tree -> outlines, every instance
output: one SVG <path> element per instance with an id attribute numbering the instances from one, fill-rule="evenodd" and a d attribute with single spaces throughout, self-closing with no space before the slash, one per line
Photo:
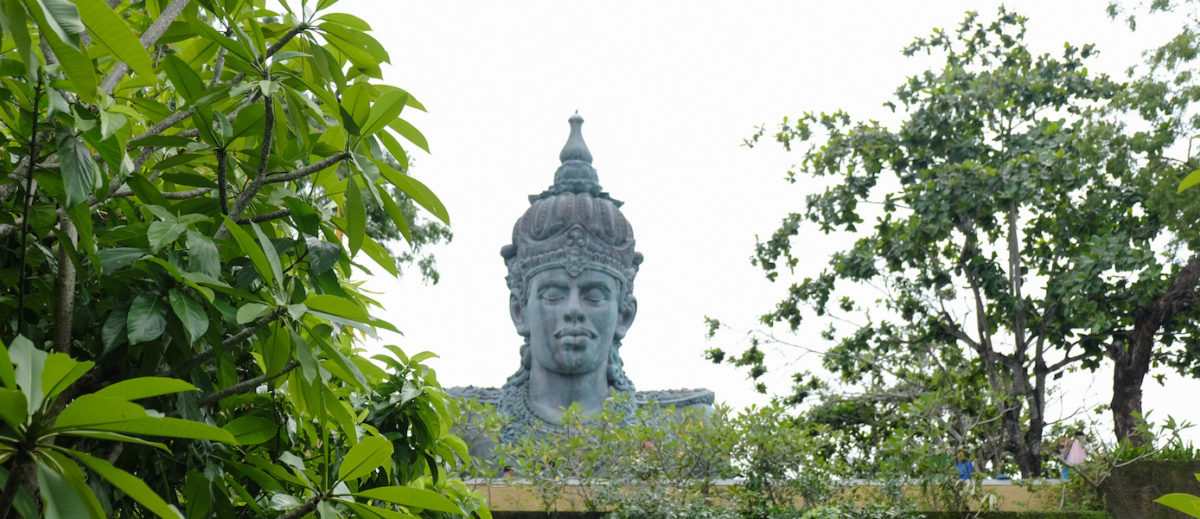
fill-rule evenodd
<path id="1" fill-rule="evenodd" d="M 852 373 L 885 374 L 890 361 L 915 351 L 938 356 L 949 350 L 964 350 L 986 382 L 985 405 L 998 415 L 1005 447 L 1025 478 L 1042 474 L 1045 397 L 1049 383 L 1066 369 L 1094 369 L 1129 337 L 1140 308 L 1163 286 L 1173 258 L 1157 252 L 1157 241 L 1176 236 L 1151 187 L 1177 183 L 1179 168 L 1165 166 L 1161 155 L 1171 140 L 1159 132 L 1130 132 L 1110 106 L 1123 92 L 1123 85 L 1086 69 L 1094 47 L 1066 45 L 1059 56 L 1033 54 L 1024 43 L 1024 18 L 1001 8 L 997 20 L 985 24 L 972 12 L 955 31 L 938 30 L 906 47 L 905 54 L 927 53 L 945 56 L 945 66 L 907 79 L 887 106 L 904 116 L 898 131 L 874 121 L 854 122 L 847 113 L 811 114 L 783 122 L 774 138 L 787 149 L 806 143 L 802 160 L 788 176 L 834 177 L 829 188 L 808 197 L 804 211 L 789 215 L 770 239 L 758 244 L 755 261 L 772 281 L 796 268 L 800 260 L 791 243 L 805 221 L 816 223 L 823 232 L 857 233 L 853 246 L 832 256 L 825 271 L 790 286 L 787 296 L 763 321 L 800 327 L 806 306 L 819 316 L 842 311 L 865 320 L 839 339 L 833 359 L 851 359 Z M 864 285 L 881 289 L 876 307 L 862 304 Z M 1159 341 L 1190 343 L 1191 338 L 1175 329 Z M 858 233 L 866 217 L 875 219 L 872 229 Z M 950 377 L 940 383 L 970 383 L 970 378 Z M 748 143 L 755 144 L 766 132 L 761 129 Z"/>
<path id="2" fill-rule="evenodd" d="M 1177 197 L 1173 191 L 1175 182 L 1165 181 L 1157 185 L 1145 186 L 1148 204 L 1153 204 L 1164 225 L 1175 232 L 1172 248 L 1179 251 L 1169 269 L 1159 275 L 1158 283 L 1136 307 L 1128 333 L 1111 344 L 1109 349 L 1114 365 L 1113 397 L 1111 402 L 1116 437 L 1140 446 L 1148 441 L 1142 416 L 1142 384 L 1152 365 L 1168 364 L 1187 376 L 1200 377 L 1197 360 L 1200 352 L 1194 341 L 1177 341 L 1192 334 L 1196 317 L 1197 287 L 1200 282 L 1200 243 L 1191 228 L 1200 216 L 1194 199 Z M 1145 53 L 1147 69 L 1138 73 L 1118 102 L 1118 107 L 1136 112 L 1152 124 L 1153 130 L 1138 135 L 1154 147 L 1187 141 L 1185 156 L 1180 160 L 1162 152 L 1151 158 L 1156 167 L 1185 174 L 1179 188 L 1180 192 L 1200 180 L 1200 161 L 1193 156 L 1192 143 L 1200 126 L 1200 116 L 1190 113 L 1190 106 L 1200 99 L 1200 91 L 1194 79 L 1196 49 L 1200 42 L 1194 11 L 1178 34 L 1161 46 Z M 1149 4 L 1149 12 L 1171 11 L 1183 7 L 1176 2 L 1156 1 Z M 1115 18 L 1122 9 L 1114 3 L 1109 6 L 1109 14 Z M 1136 29 L 1136 15 L 1126 18 L 1131 30 Z M 1167 349 L 1177 342 L 1183 342 L 1182 351 Z"/>
<path id="3" fill-rule="evenodd" d="M 6 289 L 0 299 L 0 408 L 1 518 L 13 507 L 23 516 L 69 517 L 220 516 L 412 517 L 420 512 L 487 516 L 482 499 L 446 473 L 468 456 L 463 442 L 449 432 L 447 400 L 421 353 L 410 357 L 394 346 L 371 361 L 362 354 L 361 339 L 393 326 L 369 313 L 378 304 L 351 279 L 362 253 L 395 276 L 398 264 L 382 243 L 393 229 L 415 246 L 448 236 L 444 227 L 415 220 L 414 203 L 448 225 L 448 213 L 436 196 L 408 173 L 408 145 L 429 150 L 422 133 L 399 116 L 406 109 L 425 109 L 409 92 L 378 82 L 388 55 L 357 16 L 327 11 L 337 0 L 283 2 L 278 13 L 261 0 L 3 0 L 0 4 L 0 140 L 0 276 Z"/>

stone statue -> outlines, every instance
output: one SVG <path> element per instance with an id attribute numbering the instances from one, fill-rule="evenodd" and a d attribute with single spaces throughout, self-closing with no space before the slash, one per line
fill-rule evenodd
<path id="1" fill-rule="evenodd" d="M 585 414 L 598 413 L 613 393 L 629 393 L 633 397 L 625 400 L 630 407 L 647 405 L 712 406 L 714 395 L 710 390 L 676 390 L 637 392 L 625 374 L 619 348 L 638 311 L 632 288 L 644 256 L 635 250 L 632 227 L 618 208 L 623 204 L 601 190 L 591 156 L 581 134 L 582 117 L 576 114 L 569 119 L 570 131 L 552 187 L 530 198 L 531 206 L 515 223 L 511 243 L 500 250 L 508 270 L 507 282 L 510 292 L 509 310 L 518 334 L 525 339 L 520 349 L 521 365 L 502 388 L 449 388 L 449 394 L 495 404 L 499 411 L 512 419 L 501 435 L 501 441 L 513 441 L 529 431 L 551 435 L 560 432 L 563 409 L 577 402 Z"/>

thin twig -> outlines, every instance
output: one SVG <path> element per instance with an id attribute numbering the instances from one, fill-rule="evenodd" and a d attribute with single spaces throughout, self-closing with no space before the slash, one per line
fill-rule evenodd
<path id="1" fill-rule="evenodd" d="M 268 173 L 268 178 L 265 183 L 274 183 L 285 182 L 300 179 L 318 172 L 343 160 L 351 155 L 347 152 L 343 151 L 305 167 L 289 172 L 276 172 Z"/>
<path id="2" fill-rule="evenodd" d="M 227 184 L 226 173 L 226 157 L 227 149 L 223 146 L 216 148 L 217 163 L 218 161 L 216 175 L 217 179 L 219 203 L 222 214 L 229 215 Z"/>
<path id="3" fill-rule="evenodd" d="M 170 371 L 167 375 L 173 377 L 183 373 L 190 372 L 193 368 L 210 360 L 215 357 L 219 350 L 223 350 L 237 345 L 254 335 L 264 327 L 286 313 L 286 307 L 280 307 L 261 317 L 238 333 L 224 340 L 220 348 L 213 348 L 196 355 L 192 359 L 181 366 Z"/>
<path id="4" fill-rule="evenodd" d="M 283 209 L 279 210 L 252 216 L 248 218 L 239 218 L 236 222 L 243 225 L 251 223 L 261 223 L 287 217 L 291 215 L 290 209 Z"/>
<path id="5" fill-rule="evenodd" d="M 72 336 L 71 332 L 75 300 L 75 293 L 77 274 L 75 264 L 68 253 L 68 247 L 75 248 L 78 243 L 78 232 L 68 215 L 64 214 L 59 220 L 59 226 L 67 241 L 59 243 L 58 260 L 59 265 L 58 274 L 55 279 L 55 317 L 53 346 L 54 352 L 67 353 L 72 343 Z"/>
<path id="6" fill-rule="evenodd" d="M 22 218 L 22 226 L 20 260 L 20 277 L 18 297 L 17 326 L 18 335 L 22 332 L 24 320 L 23 312 L 24 308 L 24 298 L 28 282 L 25 272 L 29 231 L 25 232 L 28 220 L 28 215 L 31 209 L 35 184 L 35 171 L 32 166 L 26 179 L 25 200 Z M 42 76 L 39 72 L 31 114 L 32 123 L 29 150 L 30 164 L 37 163 L 37 135 L 38 113 L 41 97 L 43 93 L 43 85 Z"/>
<path id="7" fill-rule="evenodd" d="M 213 76 L 207 88 L 214 88 L 220 80 L 220 77 L 223 72 L 225 57 L 227 50 L 225 47 L 221 47 L 218 51 L 214 64 L 213 72 Z"/>
<path id="8" fill-rule="evenodd" d="M 142 35 L 139 41 L 146 50 L 152 47 L 189 3 L 189 0 L 174 0 L 168 6 Z M 106 75 L 101 84 L 101 88 L 106 94 L 111 95 L 116 86 L 129 70 L 129 65 L 121 61 Z"/>
<path id="9" fill-rule="evenodd" d="M 260 385 L 270 380 L 277 378 L 286 374 L 298 367 L 301 364 L 296 360 L 292 360 L 286 364 L 279 372 L 270 375 L 264 374 L 241 382 L 206 396 L 199 400 L 199 405 L 203 406 L 211 404 L 228 397 L 254 390 Z"/>

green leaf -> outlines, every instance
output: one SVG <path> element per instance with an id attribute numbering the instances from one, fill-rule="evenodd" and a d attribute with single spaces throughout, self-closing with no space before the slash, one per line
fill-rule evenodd
<path id="1" fill-rule="evenodd" d="M 193 29 L 203 38 L 215 42 L 229 52 L 240 58 L 245 62 L 250 63 L 256 60 L 249 50 L 239 43 L 226 36 L 198 18 L 194 17 L 189 17 L 188 21 Z"/>
<path id="2" fill-rule="evenodd" d="M 277 434 L 278 428 L 272 420 L 252 415 L 238 417 L 221 427 L 232 434 L 240 445 L 255 445 L 267 442 Z"/>
<path id="3" fill-rule="evenodd" d="M 36 465 L 37 479 L 44 506 L 42 511 L 44 519 L 60 519 L 103 518 L 103 512 L 93 493 L 87 485 L 82 472 L 75 462 L 50 452 L 46 457 L 37 459 Z"/>
<path id="4" fill-rule="evenodd" d="M 91 394 L 101 396 L 129 401 L 185 391 L 197 391 L 196 387 L 189 383 L 178 379 L 163 377 L 148 376 L 129 379 L 111 384 Z"/>
<path id="5" fill-rule="evenodd" d="M 331 23 L 323 23 L 318 26 L 325 34 L 327 42 L 338 52 L 342 54 L 352 62 L 354 66 L 367 70 L 369 75 L 378 71 L 379 63 L 388 61 L 384 59 L 378 59 L 363 47 L 353 32 L 345 27 Z"/>
<path id="6" fill-rule="evenodd" d="M 238 324 L 244 324 L 249 323 L 267 314 L 270 310 L 269 306 L 259 303 L 246 303 L 239 307 L 235 317 Z"/>
<path id="7" fill-rule="evenodd" d="M 93 159 L 89 150 L 83 140 L 66 130 L 60 130 L 55 136 L 63 182 L 66 193 L 66 199 L 63 205 L 69 208 L 87 199 L 96 185 L 97 173 L 97 166 Z"/>
<path id="8" fill-rule="evenodd" d="M 347 229 L 348 243 L 351 258 L 353 258 L 361 247 L 365 234 L 366 224 L 365 207 L 363 203 L 361 191 L 356 182 L 354 174 L 347 177 L 347 186 L 344 206 L 347 218 Z"/>
<path id="9" fill-rule="evenodd" d="M 16 384 L 26 397 L 27 403 L 27 409 L 34 410 L 41 408 L 43 400 L 43 393 L 41 378 L 45 361 L 48 356 L 46 352 L 36 349 L 30 341 L 22 335 L 18 335 L 12 342 L 9 352 L 10 359 L 15 366 L 14 375 Z"/>
<path id="10" fill-rule="evenodd" d="M 59 38 L 65 42 L 73 42 L 85 29 L 85 25 L 76 6 L 68 0 L 36 0 L 47 18 L 48 25 Z"/>
<path id="11" fill-rule="evenodd" d="M 295 346 L 296 359 L 301 363 L 301 372 L 304 379 L 309 383 L 313 382 L 318 373 L 316 357 L 309 343 L 303 339 L 301 335 L 294 330 L 289 330 L 292 336 L 293 343 Z"/>
<path id="12" fill-rule="evenodd" d="M 1200 184 L 1200 168 L 1188 174 L 1180 184 L 1177 192 L 1181 192 L 1197 184 Z"/>
<path id="13" fill-rule="evenodd" d="M 148 485 L 139 478 L 128 472 L 114 466 L 106 461 L 74 450 L 71 455 L 133 499 L 160 517 L 173 519 L 183 517 L 179 512 L 151 490 Z"/>
<path id="14" fill-rule="evenodd" d="M 1180 493 L 1171 493 L 1154 500 L 1154 502 L 1164 505 L 1194 517 L 1200 518 L 1200 497 L 1192 495 Z"/>
<path id="15" fill-rule="evenodd" d="M 326 13 L 321 16 L 320 19 L 336 23 L 354 29 L 362 31 L 368 31 L 372 29 L 367 22 L 353 15 L 342 13 Z"/>
<path id="16" fill-rule="evenodd" d="M 3 383 L 4 387 L 13 389 L 17 388 L 15 373 L 8 349 L 0 339 L 0 383 Z"/>
<path id="17" fill-rule="evenodd" d="M 25 0 L 25 4 L 36 23 L 44 40 L 48 44 L 75 90 L 73 92 L 85 103 L 95 102 L 97 83 L 92 63 L 86 52 L 81 50 L 74 40 L 74 35 L 84 31 L 84 27 L 78 16 L 78 10 L 67 0 Z"/>
<path id="18" fill-rule="evenodd" d="M 125 421 L 138 420 L 149 417 L 145 409 L 141 406 L 123 399 L 93 393 L 80 396 L 67 405 L 57 418 L 54 427 L 61 430 L 76 429 L 97 429 L 110 424 Z"/>
<path id="19" fill-rule="evenodd" d="M 195 343 L 207 332 L 210 322 L 202 304 L 187 296 L 175 288 L 171 288 L 169 292 L 169 302 L 176 316 L 183 324 L 189 341 Z"/>
<path id="20" fill-rule="evenodd" d="M 375 134 L 381 130 L 398 117 L 402 110 L 406 106 L 409 96 L 407 92 L 398 89 L 382 94 L 370 108 L 370 114 L 363 127 L 363 136 Z"/>
<path id="21" fill-rule="evenodd" d="M 28 414 L 27 401 L 25 395 L 16 389 L 0 388 L 0 417 L 11 427 L 15 430 L 26 421 Z"/>
<path id="22" fill-rule="evenodd" d="M 128 342 L 132 344 L 154 340 L 161 336 L 165 330 L 167 322 L 167 305 L 156 293 L 148 292 L 142 292 L 134 300 L 129 309 L 126 324 Z"/>
<path id="23" fill-rule="evenodd" d="M 261 248 L 255 243 L 254 239 L 232 220 L 225 216 L 224 218 L 226 226 L 240 247 L 243 253 L 247 255 L 264 281 L 268 285 L 273 285 L 275 281 L 271 266 Z"/>
<path id="24" fill-rule="evenodd" d="M 204 85 L 198 74 L 186 62 L 172 54 L 167 54 L 164 58 L 161 65 L 176 91 L 190 104 L 194 103 L 203 93 Z"/>
<path id="25" fill-rule="evenodd" d="M 405 120 L 397 118 L 387 123 L 388 126 L 417 146 L 428 153 L 429 147 L 426 138 L 418 130 Z"/>
<path id="26" fill-rule="evenodd" d="M 64 435 L 100 439 L 110 441 L 116 441 L 136 444 L 155 448 L 163 451 L 167 453 L 171 452 L 164 443 L 145 440 L 140 438 L 118 433 L 105 431 L 83 430 L 73 430 L 60 433 Z"/>
<path id="27" fill-rule="evenodd" d="M 46 398 L 53 398 L 64 390 L 93 367 L 94 363 L 90 361 L 80 362 L 63 353 L 52 353 L 45 359 L 41 381 L 43 393 Z"/>
<path id="28" fill-rule="evenodd" d="M 363 307 L 347 299 L 336 296 L 325 294 L 317 294 L 307 298 L 304 303 L 309 309 L 360 322 L 367 322 L 371 319 Z"/>
<path id="29" fill-rule="evenodd" d="M 191 469 L 185 477 L 184 490 L 185 502 L 187 506 L 187 519 L 199 519 L 209 517 L 213 506 L 213 499 L 212 486 L 207 478 L 199 472 Z"/>
<path id="30" fill-rule="evenodd" d="M 186 225 L 177 221 L 167 221 L 155 220 L 148 225 L 147 236 L 152 251 L 157 251 L 163 246 L 172 243 L 180 237 L 187 228 Z"/>
<path id="31" fill-rule="evenodd" d="M 385 438 L 378 436 L 367 436 L 347 452 L 338 471 L 338 481 L 355 480 L 370 473 L 380 466 L 389 459 L 394 449 L 392 443 Z"/>
<path id="32" fill-rule="evenodd" d="M 314 209 L 306 202 L 296 197 L 288 197 L 283 200 L 283 202 L 290 212 L 290 216 L 300 231 L 310 236 L 315 236 L 319 234 L 320 217 Z"/>
<path id="33" fill-rule="evenodd" d="M 384 486 L 360 491 L 352 495 L 384 501 L 405 506 L 454 514 L 461 514 L 462 510 L 447 498 L 433 491 L 417 488 L 398 486 Z"/>
<path id="34" fill-rule="evenodd" d="M 280 259 L 277 251 L 269 238 L 263 232 L 257 223 L 251 223 L 251 227 L 254 231 L 262 248 L 265 257 L 271 269 L 273 275 L 273 279 L 284 280 Z"/>
<path id="35" fill-rule="evenodd" d="M 116 247 L 114 248 L 101 249 L 98 254 L 101 264 L 101 270 L 103 275 L 108 275 L 116 271 L 126 267 L 141 259 L 148 255 L 147 250 L 128 247 Z"/>
<path id="36" fill-rule="evenodd" d="M 409 159 L 405 150 L 393 136 L 387 131 L 381 131 L 374 134 L 374 137 L 379 139 L 383 144 L 387 151 L 399 162 L 401 171 L 407 171 L 409 168 Z"/>
<path id="37" fill-rule="evenodd" d="M 0 24 L 4 24 L 7 34 L 12 36 L 18 52 L 18 58 L 26 67 L 28 78 L 32 79 L 31 74 L 36 70 L 35 66 L 38 62 L 32 51 L 32 41 L 30 31 L 26 30 L 28 21 L 25 9 L 21 4 L 20 0 L 2 0 L 4 17 L 0 17 Z"/>
<path id="38" fill-rule="evenodd" d="M 384 519 L 421 519 L 416 516 L 384 508 L 374 506 L 345 499 L 333 498 L 331 501 L 343 504 L 357 513 L 359 517 L 368 518 L 372 518 L 376 517 Z"/>
<path id="39" fill-rule="evenodd" d="M 226 431 L 204 423 L 168 417 L 155 417 L 148 414 L 144 408 L 131 402 L 111 397 L 93 394 L 86 394 L 75 399 L 63 411 L 55 423 L 54 429 L 65 432 L 80 429 L 116 432 L 129 434 L 213 440 L 232 444 L 236 443 L 234 437 Z"/>
<path id="40" fill-rule="evenodd" d="M 89 206 L 81 204 L 71 208 L 68 212 L 69 218 L 76 228 L 78 239 L 78 248 L 84 252 L 92 263 L 93 268 L 102 264 L 97 253 L 95 241 L 96 237 L 93 224 L 92 213 Z"/>
<path id="41" fill-rule="evenodd" d="M 414 201 L 426 209 L 443 222 L 449 225 L 449 215 L 444 205 L 429 188 L 410 176 L 397 171 L 384 163 L 379 162 L 381 172 L 387 180 L 410 196 Z"/>
<path id="42" fill-rule="evenodd" d="M 309 272 L 314 275 L 318 275 L 324 273 L 337 264 L 342 255 L 342 248 L 339 244 L 324 241 L 317 238 L 310 238 L 306 240 L 306 244 L 309 250 Z"/>
<path id="43" fill-rule="evenodd" d="M 127 64 L 135 73 L 152 82 L 157 82 L 157 77 L 153 69 L 151 58 L 124 20 L 119 16 L 101 0 L 74 0 L 83 22 L 89 30 L 94 41 L 98 41 L 107 48 L 116 57 Z"/>
<path id="44" fill-rule="evenodd" d="M 187 232 L 188 253 L 189 257 L 188 266 L 189 271 L 205 274 L 215 279 L 220 276 L 220 258 L 218 249 L 212 240 L 208 237 L 190 229 Z"/>
<path id="45" fill-rule="evenodd" d="M 126 342 L 126 335 L 127 309 L 122 308 L 112 310 L 106 318 L 101 330 L 101 338 L 105 353 Z"/>
<path id="46" fill-rule="evenodd" d="M 370 92 L 367 85 L 359 83 L 348 87 L 342 97 L 342 105 L 346 113 L 350 116 L 355 127 L 360 129 L 358 135 L 367 135 L 360 132 L 367 121 L 370 114 Z M 351 127 L 347 124 L 347 128 Z"/>
<path id="47" fill-rule="evenodd" d="M 396 266 L 395 260 L 391 255 L 389 251 L 369 236 L 364 236 L 362 250 L 375 262 L 393 276 L 399 276 L 400 272 Z"/>
<path id="48" fill-rule="evenodd" d="M 380 192 L 380 199 L 386 212 L 397 226 L 407 242 L 412 243 L 412 234 L 408 224 L 407 218 L 402 211 L 387 192 Z"/>

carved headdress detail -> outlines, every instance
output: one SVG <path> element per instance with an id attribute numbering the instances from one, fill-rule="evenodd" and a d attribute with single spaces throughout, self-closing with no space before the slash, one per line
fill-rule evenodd
<path id="1" fill-rule="evenodd" d="M 540 194 L 530 196 L 531 206 L 517 221 L 513 228 L 512 243 L 503 247 L 501 252 L 509 271 L 507 279 L 511 291 L 523 299 L 529 279 L 538 272 L 562 266 L 574 277 L 587 268 L 607 272 L 623 284 L 623 293 L 629 294 L 643 256 L 635 251 L 632 227 L 619 209 L 621 203 L 602 191 L 592 159 L 581 133 L 582 117 L 575 113 L 569 120 L 571 128 L 569 137 L 560 154 L 561 165 L 555 173 L 553 185 Z"/>

